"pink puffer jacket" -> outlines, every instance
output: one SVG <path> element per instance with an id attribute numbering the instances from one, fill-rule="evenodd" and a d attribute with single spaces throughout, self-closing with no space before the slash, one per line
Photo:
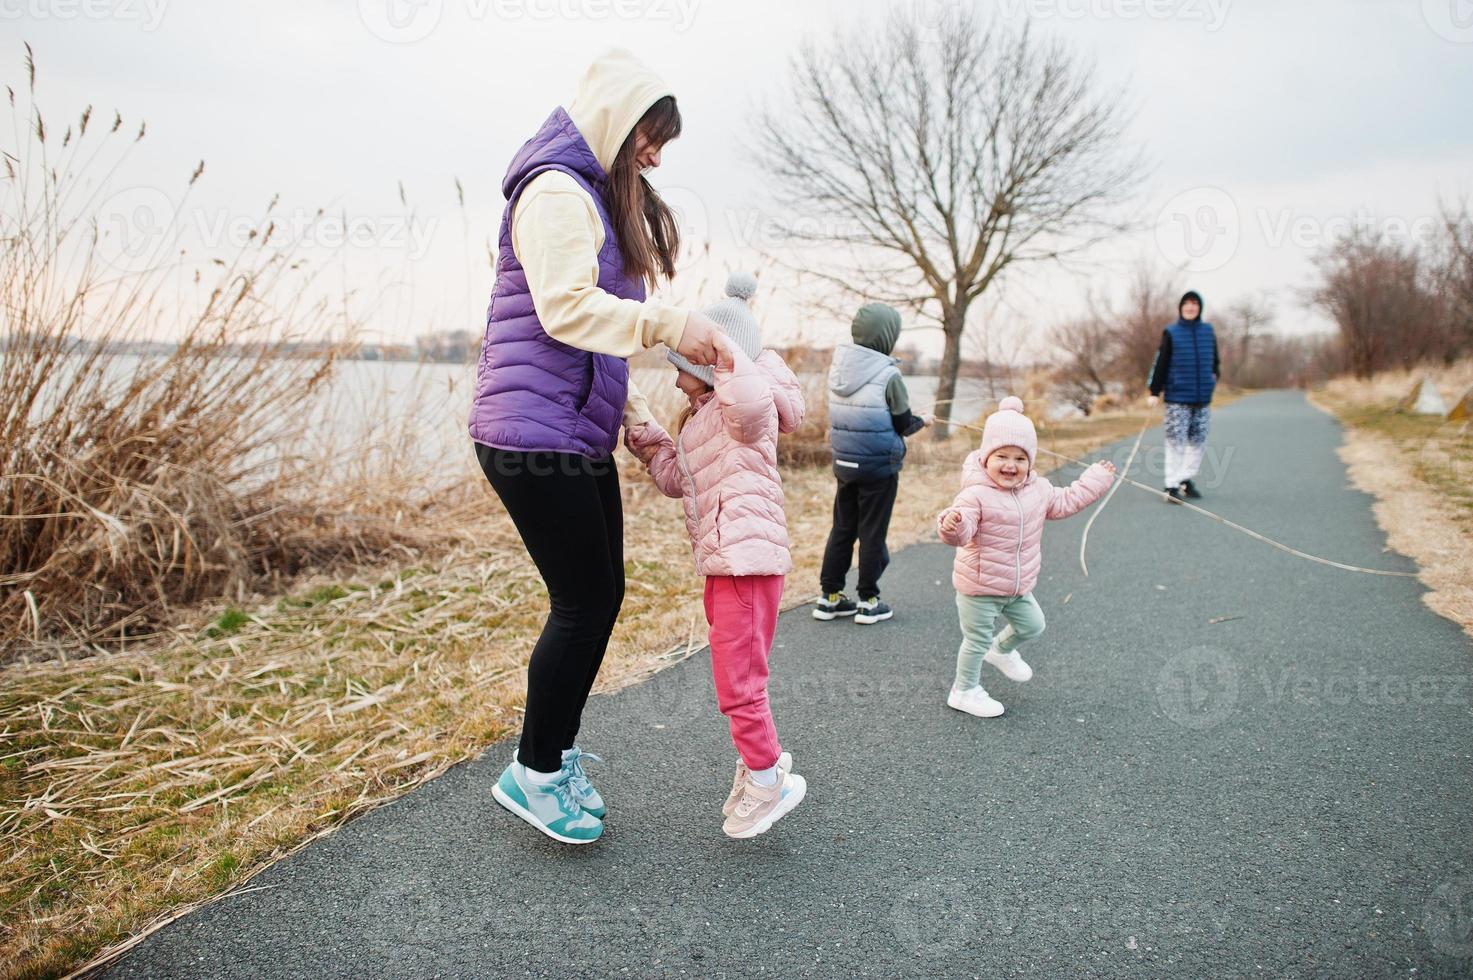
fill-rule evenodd
<path id="1" fill-rule="evenodd" d="M 786 574 L 792 567 L 777 458 L 777 433 L 793 431 L 801 424 L 806 407 L 798 379 L 775 352 L 765 349 L 754 362 L 738 349 L 723 346 L 715 371 L 715 392 L 704 395 L 676 441 L 655 421 L 626 428 L 625 445 L 647 467 L 657 486 L 666 496 L 682 498 L 698 573 L 708 576 L 745 576 Z"/>
<path id="2" fill-rule="evenodd" d="M 981 450 L 970 453 L 963 466 L 962 488 L 949 509 L 938 516 L 937 527 L 943 542 L 957 547 L 952 581 L 958 592 L 966 595 L 1017 596 L 1026 594 L 1036 585 L 1041 565 L 1041 538 L 1045 519 L 1064 519 L 1082 510 L 1106 492 L 1114 476 L 1100 464 L 1091 465 L 1072 485 L 1060 489 L 1035 472 L 1030 474 L 1021 487 L 1009 491 L 998 486 L 986 472 Z M 942 519 L 953 510 L 962 514 L 962 528 L 954 536 L 940 530 Z"/>

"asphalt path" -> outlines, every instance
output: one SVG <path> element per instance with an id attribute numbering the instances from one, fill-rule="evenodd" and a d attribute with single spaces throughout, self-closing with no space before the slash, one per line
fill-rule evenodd
<path id="1" fill-rule="evenodd" d="M 1022 649 L 1037 675 L 1021 686 L 985 667 L 984 683 L 1008 707 L 1001 719 L 977 720 L 945 707 L 959 637 L 947 546 L 923 543 L 900 552 L 881 583 L 897 615 L 879 626 L 814 622 L 805 606 L 781 617 L 771 688 L 780 735 L 810 785 L 806 801 L 764 837 L 739 843 L 722 836 L 720 808 L 735 759 L 701 654 L 626 692 L 591 699 L 581 743 L 608 761 L 589 770 L 611 806 L 605 838 L 591 847 L 558 846 L 499 809 L 489 792 L 512 749 L 505 743 L 281 862 L 231 895 L 164 928 L 113 967 L 112 977 L 875 976 L 1473 976 L 1473 647 L 1458 628 L 1425 608 L 1417 580 L 1348 573 L 1303 561 L 1125 486 L 1090 531 L 1088 579 L 1076 560 L 1086 514 L 1047 526 L 1038 597 L 1048 630 Z M 1201 486 L 1206 507 L 1312 554 L 1376 568 L 1414 568 L 1386 548 L 1366 496 L 1350 487 L 1335 451 L 1340 429 L 1296 393 L 1264 393 L 1216 411 Z M 1150 432 L 1131 474 L 1154 486 L 1161 474 L 1160 433 Z M 1128 443 L 1100 452 L 1124 464 Z"/>

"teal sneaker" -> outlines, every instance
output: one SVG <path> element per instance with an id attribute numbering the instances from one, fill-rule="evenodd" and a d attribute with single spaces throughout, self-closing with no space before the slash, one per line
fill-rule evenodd
<path id="1" fill-rule="evenodd" d="M 493 797 L 504 807 L 551 838 L 567 844 L 587 844 L 596 841 L 603 833 L 603 823 L 600 818 L 584 810 L 577 802 L 569 785 L 572 777 L 564 768 L 553 781 L 544 784 L 527 779 L 521 764 L 514 762 L 504 770 L 492 792 Z"/>
<path id="2" fill-rule="evenodd" d="M 594 754 L 584 752 L 576 745 L 562 752 L 562 772 L 571 774 L 568 785 L 575 800 L 583 810 L 601 819 L 606 816 L 607 810 L 604 800 L 590 782 L 582 765 L 582 761 L 603 762 L 601 758 Z"/>

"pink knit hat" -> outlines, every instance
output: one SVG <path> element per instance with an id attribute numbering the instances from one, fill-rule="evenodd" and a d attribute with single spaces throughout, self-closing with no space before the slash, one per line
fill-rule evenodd
<path id="1" fill-rule="evenodd" d="M 1037 435 L 1033 422 L 1023 414 L 1024 404 L 1017 396 L 1007 396 L 1000 402 L 998 411 L 990 415 L 986 421 L 980 448 L 984 462 L 995 450 L 1008 446 L 1020 447 L 1028 457 L 1031 469 L 1034 464 L 1037 446 Z"/>

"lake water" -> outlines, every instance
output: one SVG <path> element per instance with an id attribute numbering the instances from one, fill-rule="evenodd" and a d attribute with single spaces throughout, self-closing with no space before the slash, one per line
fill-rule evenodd
<path id="1" fill-rule="evenodd" d="M 476 365 L 348 360 L 338 362 L 335 373 L 310 414 L 310 446 L 275 445 L 275 451 L 319 458 L 324 449 L 347 455 L 374 448 L 391 453 L 396 466 L 409 473 L 424 468 L 452 473 L 476 466 L 466 426 L 475 381 Z M 672 422 L 683 399 L 674 386 L 674 369 L 665 367 L 636 368 L 630 372 L 660 418 Z M 955 410 L 948 414 L 965 421 L 975 420 L 1001 396 L 987 381 L 959 378 Z M 917 412 L 932 410 L 938 379 L 934 376 L 907 376 L 912 406 Z M 140 357 L 117 356 L 105 368 L 123 382 L 135 375 L 144 362 Z M 810 399 L 822 397 L 825 375 L 814 373 L 801 376 Z M 222 361 L 222 370 L 230 370 L 229 364 Z"/>
<path id="2" fill-rule="evenodd" d="M 323 423 L 341 438 L 359 444 L 389 440 L 410 448 L 415 458 L 404 462 L 433 466 L 458 466 L 473 458 L 466 425 L 475 379 L 475 365 L 351 361 L 341 363 L 324 405 Z M 650 399 L 656 415 L 669 422 L 678 409 L 680 396 L 674 385 L 674 369 L 638 368 L 630 372 L 635 382 Z M 955 411 L 941 413 L 966 421 L 975 421 L 1004 394 L 987 381 L 963 377 L 959 379 Z M 932 410 L 939 379 L 935 376 L 910 376 L 905 378 L 914 411 Z M 824 378 L 820 375 L 806 375 L 801 378 L 811 398 L 822 390 Z"/>

